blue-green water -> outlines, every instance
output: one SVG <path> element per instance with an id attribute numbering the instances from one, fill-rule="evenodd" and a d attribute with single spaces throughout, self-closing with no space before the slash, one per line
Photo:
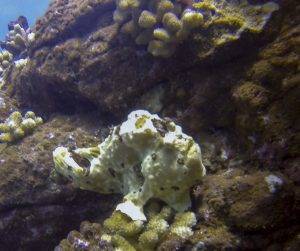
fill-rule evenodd
<path id="1" fill-rule="evenodd" d="M 18 18 L 18 16 L 22 15 L 27 17 L 30 26 L 34 24 L 35 20 L 39 17 L 42 16 L 46 9 L 50 1 L 51 0 L 1 0 L 0 3 L 1 4 L 0 9 L 0 40 L 2 40 L 7 32 L 7 23 Z"/>

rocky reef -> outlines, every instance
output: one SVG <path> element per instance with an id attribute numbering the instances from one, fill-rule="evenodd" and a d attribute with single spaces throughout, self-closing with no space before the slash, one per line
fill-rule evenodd
<path id="1" fill-rule="evenodd" d="M 257 33 L 261 31 L 273 12 L 278 10 L 278 6 L 275 2 L 270 2 L 260 5 L 251 5 L 246 1 L 231 1 L 227 0 L 217 1 L 212 0 L 194 1 L 176 1 L 164 0 L 158 1 L 128 0 L 116 0 L 117 9 L 115 10 L 113 18 L 115 22 L 121 24 L 121 31 L 132 36 L 138 45 L 148 45 L 147 49 L 153 56 L 170 57 L 175 51 L 177 46 L 187 40 L 198 45 L 200 54 L 202 48 L 206 51 L 214 49 L 225 44 L 239 39 L 242 33 L 246 31 Z"/>
<path id="2" fill-rule="evenodd" d="M 65 182 L 61 182 L 58 186 L 52 179 L 51 171 L 54 167 L 52 157 L 52 152 L 59 143 L 69 147 L 94 145 L 97 140 L 96 136 L 99 131 L 95 127 L 95 122 L 90 117 L 88 120 L 82 119 L 87 116 L 66 116 L 56 115 L 45 123 L 37 128 L 33 134 L 11 145 L 0 144 L 0 154 L 1 158 L 0 173 L 0 235 L 1 233 L 0 246 L 2 250 L 17 250 L 21 247 L 25 250 L 29 250 L 43 248 L 50 250 L 54 248 L 62 237 L 71 229 L 76 228 L 81 221 L 86 220 L 97 220 L 110 214 L 111 207 L 117 200 L 119 196 L 106 196 L 77 190 Z M 15 109 L 12 104 L 6 103 L 7 109 Z"/>
<path id="3" fill-rule="evenodd" d="M 28 59 L 7 67 L 0 90 L 0 122 L 4 123 L 11 113 L 33 111 L 45 121 L 25 137 L 10 143 L 0 143 L 0 249 L 7 250 L 92 250 L 113 250 L 125 244 L 125 250 L 139 249 L 139 240 L 144 238 L 155 250 L 298 250 L 300 227 L 297 218 L 300 211 L 299 133 L 300 59 L 300 6 L 297 0 L 284 0 L 271 3 L 261 0 L 245 1 L 154 1 L 173 7 L 166 12 L 165 22 L 154 5 L 148 6 L 145 1 L 83 0 L 54 0 L 32 29 L 36 39 L 27 48 Z M 184 228 L 186 237 L 170 234 L 176 222 L 175 211 L 169 217 L 160 218 L 164 202 L 156 201 L 155 214 L 147 213 L 153 198 L 144 205 L 144 212 L 148 221 L 134 221 L 114 208 L 122 202 L 122 195 L 102 194 L 80 190 L 70 180 L 54 175 L 51 171 L 60 166 L 53 163 L 52 151 L 59 147 L 74 160 L 69 166 L 77 165 L 87 170 L 92 163 L 76 153 L 76 149 L 94 149 L 116 130 L 130 112 L 142 109 L 157 114 L 164 121 L 178 125 L 200 146 L 207 175 L 189 189 L 191 204 L 187 212 L 196 217 Z M 170 23 L 183 27 L 183 17 L 200 24 L 200 13 L 203 18 L 201 25 L 189 30 L 186 38 L 179 42 L 172 40 L 166 54 L 154 56 L 156 47 L 149 44 L 153 37 L 161 44 L 174 37 Z M 141 4 L 136 7 L 137 12 L 130 10 L 124 20 L 118 21 L 117 17 L 124 9 L 124 2 Z M 135 43 L 139 33 L 151 29 L 151 39 L 143 44 Z M 152 231 L 158 217 L 163 235 Z M 119 225 L 129 226 L 122 232 Z M 138 33 L 130 33 L 138 26 Z M 99 159 L 99 151 L 92 158 Z M 118 190 L 123 196 L 128 193 Z M 85 157 L 91 157 L 91 150 Z"/>

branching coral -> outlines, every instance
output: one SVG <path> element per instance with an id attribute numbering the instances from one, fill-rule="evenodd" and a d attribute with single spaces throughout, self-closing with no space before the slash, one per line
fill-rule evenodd
<path id="1" fill-rule="evenodd" d="M 22 117 L 21 113 L 16 111 L 17 112 L 14 112 L 6 119 L 4 123 L 0 123 L 0 143 L 9 143 L 14 142 L 22 138 L 31 133 L 32 133 L 35 128 L 43 123 L 43 121 L 41 117 L 36 117 L 36 116 L 33 112 L 29 111 L 26 113 L 24 117 Z"/>
<path id="2" fill-rule="evenodd" d="M 8 72 L 9 66 L 14 65 L 20 70 L 25 66 L 28 60 L 27 55 L 27 50 L 32 42 L 34 41 L 35 35 L 30 30 L 28 26 L 27 19 L 23 16 L 19 16 L 18 20 L 10 22 L 8 26 L 9 31 L 6 37 L 5 41 L 0 41 L 0 45 L 3 50 L 0 54 L 0 90 L 5 84 L 8 76 Z"/>
<path id="3" fill-rule="evenodd" d="M 164 240 L 171 239 L 180 239 L 184 241 L 188 239 L 193 233 L 193 228 L 197 222 L 194 212 L 177 213 L 174 218 L 174 213 L 171 208 L 166 206 L 161 209 L 158 207 L 151 208 L 152 204 L 151 202 L 146 209 L 149 220 L 147 223 L 132 220 L 127 216 L 120 212 L 114 212 L 111 217 L 105 220 L 102 227 L 100 224 L 93 224 L 86 222 L 82 222 L 80 232 L 72 231 L 69 235 L 67 239 L 62 240 L 60 244 L 56 249 L 65 251 L 70 250 L 77 250 L 80 244 L 85 246 L 85 250 L 93 250 L 93 248 L 98 246 L 102 250 L 122 250 L 130 251 L 141 250 L 148 251 L 157 250 L 157 248 Z"/>
<path id="4" fill-rule="evenodd" d="M 0 78 L 1 76 L 4 72 L 10 65 L 12 61 L 13 58 L 12 54 L 7 51 L 4 51 L 0 52 Z"/>
<path id="5" fill-rule="evenodd" d="M 191 187 L 200 181 L 205 173 L 205 169 L 201 160 L 201 153 L 200 148 L 191 137 L 183 133 L 181 128 L 171 121 L 162 119 L 143 110 L 139 110 L 130 113 L 127 120 L 119 126 L 114 127 L 110 135 L 97 147 L 77 149 L 72 153 L 63 147 L 58 147 L 53 153 L 55 165 L 55 170 L 60 174 L 72 180 L 75 185 L 83 189 L 95 191 L 101 193 L 123 193 L 125 202 L 118 205 L 116 209 L 128 215 L 134 220 L 146 220 L 145 215 L 143 213 L 143 207 L 150 198 L 159 198 L 177 211 L 184 211 L 191 205 L 189 192 Z M 73 157 L 80 157 L 86 159 L 90 162 L 87 168 L 75 161 Z"/>
<path id="6" fill-rule="evenodd" d="M 116 0 L 117 9 L 114 13 L 114 21 L 118 23 L 122 26 L 121 31 L 131 35 L 135 40 L 137 44 L 148 45 L 148 51 L 155 56 L 168 57 L 172 55 L 178 44 L 188 39 L 192 33 L 197 41 L 201 43 L 208 43 L 216 47 L 232 41 L 237 40 L 244 31 L 248 31 L 256 33 L 261 31 L 272 13 L 278 9 L 278 5 L 272 2 L 261 5 L 251 5 L 245 0 L 238 1 L 230 0 L 213 0 L 191 1 L 153 0 L 154 1 L 136 0 Z"/>
<path id="7" fill-rule="evenodd" d="M 25 56 L 23 55 L 26 55 L 29 45 L 33 42 L 35 38 L 35 34 L 32 32 L 30 30 L 27 26 L 22 25 L 22 23 L 15 22 L 15 24 L 12 24 L 10 28 L 11 29 L 7 35 L 5 41 L 1 42 L 1 47 L 6 50 L 10 52 L 14 57 L 15 58 L 21 58 Z"/>

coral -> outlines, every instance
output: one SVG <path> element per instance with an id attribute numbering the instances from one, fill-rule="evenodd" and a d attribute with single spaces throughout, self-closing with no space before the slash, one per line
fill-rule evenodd
<path id="1" fill-rule="evenodd" d="M 272 2 L 261 5 L 250 5 L 246 0 L 240 1 L 228 1 L 224 0 L 218 1 L 214 0 L 192 1 L 172 1 L 168 0 L 152 1 L 148 1 L 136 0 L 132 1 L 126 0 L 116 0 L 117 8 L 114 13 L 114 21 L 122 25 L 121 31 L 132 35 L 135 39 L 137 44 L 143 44 L 148 45 L 148 51 L 154 56 L 168 57 L 172 55 L 176 46 L 191 36 L 191 38 L 203 44 L 209 44 L 216 47 L 238 39 L 245 30 L 253 33 L 257 33 L 261 31 L 272 13 L 278 9 L 278 5 Z M 149 35 L 141 42 L 140 36 L 144 37 L 145 32 Z"/>
<path id="2" fill-rule="evenodd" d="M 18 69 L 22 70 L 26 65 L 28 61 L 28 58 L 24 59 L 20 59 L 15 61 L 14 63 L 17 69 Z"/>
<path id="3" fill-rule="evenodd" d="M 139 110 L 133 112 L 128 115 L 128 120 L 123 123 L 119 126 L 114 127 L 110 135 L 98 147 L 76 149 L 73 153 L 69 152 L 67 148 L 63 147 L 58 147 L 53 153 L 55 165 L 55 170 L 60 174 L 72 180 L 75 186 L 105 194 L 110 193 L 123 193 L 125 202 L 118 205 L 117 209 L 126 214 L 135 220 L 146 220 L 143 210 L 143 206 L 150 198 L 154 197 L 162 200 L 177 211 L 185 211 L 191 204 L 189 193 L 190 188 L 201 180 L 203 175 L 205 175 L 205 167 L 202 165 L 200 148 L 191 137 L 183 133 L 181 128 L 171 121 L 162 119 L 143 110 Z M 86 159 L 90 162 L 88 168 L 78 164 L 71 155 L 77 156 Z"/>
<path id="4" fill-rule="evenodd" d="M 5 70 L 9 67 L 11 63 L 13 58 L 12 54 L 7 51 L 4 51 L 0 52 L 0 77 L 1 77 Z"/>
<path id="5" fill-rule="evenodd" d="M 149 221 L 145 223 L 138 221 L 133 221 L 127 216 L 120 212 L 116 211 L 112 214 L 112 216 L 104 221 L 103 226 L 97 223 L 82 222 L 80 229 L 80 232 L 76 231 L 71 231 L 66 239 L 62 240 L 55 250 L 73 250 L 80 245 L 85 245 L 86 250 L 93 250 L 93 247 L 100 246 L 101 250 L 133 250 L 145 250 L 149 251 L 153 250 L 157 250 L 157 247 L 164 243 L 167 238 L 168 241 L 173 240 L 180 240 L 183 242 L 187 240 L 193 233 L 192 227 L 194 227 L 197 221 L 194 212 L 177 213 L 174 218 L 174 213 L 170 207 L 166 206 L 160 208 L 159 204 L 152 208 L 152 205 L 157 203 L 153 202 L 147 205 L 145 210 L 149 215 Z"/>
<path id="6" fill-rule="evenodd" d="M 125 237 L 131 237 L 136 235 L 140 233 L 143 227 L 143 222 L 141 221 L 132 221 L 131 219 L 120 212 L 117 211 L 113 213 L 112 217 L 104 221 L 104 226 L 106 229 L 108 233 L 113 233 L 124 236 Z"/>
<path id="7" fill-rule="evenodd" d="M 243 105 L 251 108 L 258 108 L 262 107 L 268 102 L 269 98 L 269 94 L 267 90 L 264 87 L 251 82 L 245 82 L 233 91 L 233 96 L 235 100 L 241 103 L 245 103 Z"/>
<path id="8" fill-rule="evenodd" d="M 4 123 L 0 123 L 0 143 L 11 143 L 20 139 L 31 133 L 35 128 L 43 123 L 43 121 L 41 117 L 36 117 L 36 116 L 33 111 L 29 111 L 24 115 L 26 116 L 22 117 L 21 113 L 17 111 L 15 112 L 14 112 L 6 119 Z"/>
<path id="9" fill-rule="evenodd" d="M 28 27 L 27 21 L 25 17 L 24 16 L 21 20 L 19 17 L 18 21 L 12 22 L 9 26 L 9 32 L 6 37 L 5 41 L 1 41 L 0 44 L 3 49 L 5 49 L 11 53 L 14 57 L 15 58 L 22 58 L 26 56 L 27 50 L 30 45 L 34 41 L 35 37 L 35 35 Z"/>

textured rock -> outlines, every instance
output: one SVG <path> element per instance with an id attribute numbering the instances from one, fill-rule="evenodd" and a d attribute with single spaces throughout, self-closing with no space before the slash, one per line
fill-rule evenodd
<path id="1" fill-rule="evenodd" d="M 191 68 L 195 63 L 213 57 L 213 61 L 221 61 L 228 60 L 241 53 L 245 47 L 252 48 L 259 47 L 260 40 L 246 39 L 240 43 L 234 43 L 232 47 L 206 54 L 199 59 L 195 54 L 196 46 L 188 44 L 179 49 L 177 55 L 168 60 L 157 60 L 147 54 L 145 48 L 137 46 L 130 38 L 120 33 L 118 24 L 113 24 L 112 15 L 115 8 L 113 1 L 103 0 L 65 1 L 55 0 L 43 18 L 37 22 L 35 30 L 36 40 L 31 49 L 30 56 L 31 60 L 22 72 L 12 82 L 16 83 L 19 97 L 22 104 L 33 105 L 38 109 L 42 109 L 46 111 L 74 109 L 83 103 L 92 104 L 101 109 L 113 112 L 117 115 L 126 114 L 128 110 L 133 107 L 139 96 L 146 93 L 150 88 L 167 79 L 172 79 L 176 73 L 184 72 Z M 66 102 L 69 107 L 65 107 Z"/>
<path id="2" fill-rule="evenodd" d="M 203 198 L 202 204 L 199 208 L 200 219 L 198 228 L 191 240 L 196 247 L 200 240 L 205 248 L 220 249 L 226 247 L 235 250 L 239 248 L 243 250 L 254 249 L 261 249 L 270 245 L 276 242 L 275 235 L 280 241 L 281 245 L 288 240 L 287 235 L 281 231 L 286 225 L 291 226 L 293 221 L 296 219 L 300 204 L 296 201 L 297 195 L 291 182 L 279 174 L 275 173 L 257 171 L 249 173 L 240 169 L 230 169 L 207 177 L 204 182 L 202 194 Z M 297 228 L 290 228 L 291 231 L 289 235 L 297 233 Z M 270 181 L 270 177 L 273 177 L 275 181 Z M 252 169 L 249 167 L 245 169 Z"/>
<path id="3" fill-rule="evenodd" d="M 0 120 L 3 121 L 15 110 L 16 110 L 16 103 L 18 103 L 14 100 L 9 98 L 5 93 L 0 91 Z"/>
<path id="4" fill-rule="evenodd" d="M 299 160 L 299 32 L 300 27 L 299 10 L 299 0 L 281 0 L 281 9 L 268 26 L 266 31 L 259 37 L 245 37 L 240 41 L 199 59 L 191 56 L 194 46 L 180 46 L 178 53 L 168 60 L 154 59 L 129 39 L 119 34 L 117 26 L 112 24 L 113 1 L 69 1 L 55 0 L 46 14 L 37 24 L 35 30 L 37 37 L 29 52 L 30 60 L 22 70 L 12 70 L 4 89 L 5 96 L 1 92 L 0 97 L 15 96 L 21 108 L 50 114 L 54 111 L 75 112 L 79 110 L 107 110 L 115 125 L 122 121 L 132 109 L 146 109 L 170 117 L 201 144 L 204 163 L 208 171 L 204 190 L 199 185 L 194 189 L 195 196 L 193 208 L 203 220 L 188 245 L 196 251 L 204 247 L 215 249 L 274 249 L 280 250 L 297 247 L 299 225 L 294 217 L 299 209 L 300 185 Z M 79 193 L 72 199 L 75 192 L 66 188 L 56 197 L 41 196 L 42 192 L 33 193 L 31 181 L 41 187 L 55 186 L 44 178 L 37 179 L 35 175 L 46 170 L 46 178 L 53 164 L 49 155 L 55 147 L 49 147 L 41 154 L 32 154 L 31 147 L 35 152 L 42 153 L 36 147 L 44 147 L 36 137 L 38 133 L 45 135 L 39 131 L 16 146 L 3 149 L 0 157 L 7 160 L 1 167 L 1 188 L 4 192 L 0 196 L 5 206 L 1 219 L 8 223 L 1 233 L 7 246 L 18 240 L 28 246 L 52 248 L 72 229 L 78 228 L 80 219 L 88 220 L 95 210 L 81 212 L 82 205 L 90 201 L 90 193 Z M 43 205 L 51 206 L 47 212 L 47 218 L 52 217 L 57 224 L 53 240 L 43 240 L 41 235 L 20 237 L 31 227 L 22 220 L 45 219 Z M 67 145 L 67 129 L 59 123 L 56 127 L 52 124 L 48 131 L 53 130 L 59 134 L 54 144 Z M 159 250 L 173 250 L 187 245 L 171 238 Z M 0 108 L 2 120 L 14 109 L 14 101 L 5 101 L 9 110 Z M 96 144 L 90 137 L 78 147 L 88 147 Z M 57 217 L 56 205 L 62 206 L 65 210 Z M 57 220 L 63 217 L 69 220 L 62 226 Z M 81 121 L 73 126 L 81 128 L 84 119 L 80 117 Z M 79 135 L 89 135 L 84 129 Z M 35 217 L 29 217 L 34 207 Z M 48 123 L 39 130 L 46 130 Z M 22 157 L 16 155 L 16 151 L 22 153 Z M 270 192 L 278 188 L 282 188 L 275 193 Z M 259 3 L 263 1 L 256 0 L 250 2 Z M 64 201 L 70 197 L 70 204 Z M 80 201 L 87 195 L 86 201 Z"/>
<path id="5" fill-rule="evenodd" d="M 53 167 L 52 158 L 52 150 L 60 143 L 64 143 L 71 147 L 75 145 L 75 140 L 81 146 L 90 144 L 96 141 L 93 130 L 93 123 L 81 116 L 77 117 L 68 118 L 64 116 L 57 116 L 38 128 L 34 134 L 27 137 L 15 145 L 10 145 L 0 144 L 0 236 L 1 234 L 0 247 L 1 250 L 17 250 L 22 247 L 22 250 L 36 249 L 51 250 L 59 240 L 64 235 L 69 231 L 70 227 L 77 227 L 82 220 L 87 219 L 100 218 L 111 209 L 111 205 L 116 197 L 110 197 L 100 196 L 93 193 L 88 193 L 77 191 L 68 184 L 62 185 L 56 185 L 50 178 L 50 172 Z"/>
<path id="6" fill-rule="evenodd" d="M 281 225 L 286 223 L 295 216 L 291 213 L 296 205 L 295 196 L 292 192 L 293 189 L 284 177 L 276 176 L 276 173 L 258 172 L 248 175 L 238 171 L 230 170 L 219 175 L 210 176 L 206 181 L 204 203 L 207 203 L 209 209 L 212 210 L 212 214 L 216 214 L 220 217 L 224 217 L 224 220 L 230 225 L 243 231 L 263 230 L 273 228 L 277 228 Z M 274 185 L 274 189 L 268 178 L 271 175 L 278 178 L 282 183 Z"/>

